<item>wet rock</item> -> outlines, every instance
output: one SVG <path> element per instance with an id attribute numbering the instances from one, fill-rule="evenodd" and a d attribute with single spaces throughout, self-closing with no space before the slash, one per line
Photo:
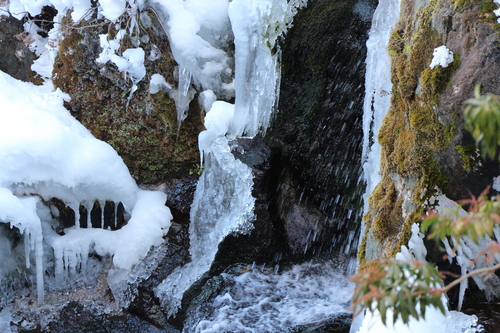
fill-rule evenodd
<path id="1" fill-rule="evenodd" d="M 56 333 L 64 333 L 68 332 L 81 333 L 107 333 L 111 332 L 118 333 L 133 333 L 137 332 L 152 333 L 176 333 L 180 332 L 172 328 L 158 328 L 131 315 L 126 314 L 121 316 L 113 315 L 108 316 L 103 313 L 95 313 L 90 309 L 85 307 L 81 304 L 75 302 L 71 302 L 64 307 L 59 314 L 58 320 L 52 322 L 43 328 L 38 324 L 35 328 L 30 328 L 26 321 L 20 323 L 16 325 L 19 333 L 43 333 L 47 332 Z"/>
<path id="2" fill-rule="evenodd" d="M 30 68 L 33 62 L 34 57 L 28 47 L 30 42 L 30 37 L 24 33 L 23 23 L 11 16 L 0 16 L 0 69 L 6 73 L 17 79 L 25 81 L 30 81 L 33 76 Z"/>
<path id="3" fill-rule="evenodd" d="M 479 332 L 484 333 L 491 333 L 500 332 L 500 320 L 499 322 L 500 314 L 500 303 L 479 303 L 472 306 L 465 308 L 461 311 L 466 314 L 478 316 L 478 326 L 481 325 L 483 329 Z"/>
<path id="4" fill-rule="evenodd" d="M 283 47 L 282 74 L 279 109 L 266 136 L 266 140 L 273 150 L 273 180 L 276 184 L 271 200 L 274 214 L 283 226 L 287 240 L 294 255 L 318 252 L 329 252 L 345 239 L 354 238 L 359 231 L 361 216 L 361 196 L 365 188 L 359 180 L 361 175 L 362 109 L 364 92 L 365 48 L 374 3 L 369 1 L 313 1 L 294 18 L 294 25 L 287 34 Z M 346 250 L 354 253 L 356 249 L 352 247 Z"/>
<path id="5" fill-rule="evenodd" d="M 219 244 L 218 251 L 210 270 L 210 275 L 214 275 L 219 274 L 229 266 L 238 263 L 243 263 L 252 264 L 253 262 L 262 263 L 271 263 L 279 261 L 286 247 L 281 235 L 282 231 L 271 218 L 269 207 L 270 197 L 269 199 L 270 187 L 272 183 L 270 171 L 270 162 L 271 150 L 260 136 L 253 139 L 239 139 L 233 148 L 233 153 L 235 157 L 252 168 L 254 184 L 252 194 L 256 199 L 254 212 L 256 217 L 253 222 L 254 228 L 248 235 L 236 234 L 230 234 Z"/>
<path id="6" fill-rule="evenodd" d="M 300 326 L 292 329 L 291 332 L 296 333 L 349 333 L 351 325 L 352 319 L 352 315 L 347 313 L 341 314 L 337 317 L 321 323 L 317 323 L 313 324 Z"/>
<path id="7" fill-rule="evenodd" d="M 176 267 L 181 266 L 187 263 L 189 259 L 189 240 L 188 225 L 173 223 L 169 230 L 166 239 L 166 243 L 164 247 L 166 250 L 156 268 L 147 278 L 142 280 L 136 285 L 137 291 L 137 295 L 130 304 L 127 311 L 138 316 L 138 317 L 159 327 L 172 326 L 172 327 L 181 328 L 183 324 L 176 318 L 167 318 L 160 306 L 160 302 L 154 294 L 154 290 Z"/>

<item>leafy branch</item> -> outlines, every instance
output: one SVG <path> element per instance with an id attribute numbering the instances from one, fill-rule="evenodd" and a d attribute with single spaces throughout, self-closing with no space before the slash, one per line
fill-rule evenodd
<path id="1" fill-rule="evenodd" d="M 499 144 L 500 146 L 500 101 L 498 96 L 489 93 L 481 96 L 481 85 L 477 84 L 474 91 L 475 97 L 466 101 L 467 106 L 464 111 L 465 123 L 465 128 L 472 133 L 472 134 L 484 156 L 488 156 L 493 159 L 496 155 L 496 149 Z"/>

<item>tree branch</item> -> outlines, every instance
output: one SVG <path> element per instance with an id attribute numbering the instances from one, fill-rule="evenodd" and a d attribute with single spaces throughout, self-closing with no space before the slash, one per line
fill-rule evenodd
<path id="1" fill-rule="evenodd" d="M 500 269 L 500 263 L 490 267 L 485 267 L 472 271 L 467 274 L 460 277 L 441 289 L 443 293 L 445 293 L 452 289 L 454 287 L 470 277 L 471 277 L 478 274 L 484 274 L 493 272 L 499 269 Z"/>

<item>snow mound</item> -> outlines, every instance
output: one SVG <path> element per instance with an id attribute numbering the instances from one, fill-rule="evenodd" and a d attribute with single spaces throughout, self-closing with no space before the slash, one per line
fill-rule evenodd
<path id="1" fill-rule="evenodd" d="M 0 79 L 2 107 L 0 111 L 0 185 L 0 222 L 9 223 L 25 234 L 26 250 L 26 267 L 30 266 L 30 251 L 35 250 L 39 304 L 43 302 L 43 240 L 53 247 L 56 263 L 56 278 L 63 279 L 66 274 L 84 269 L 90 250 L 102 255 L 112 255 L 116 268 L 129 269 L 145 256 L 151 247 L 160 244 L 170 225 L 171 215 L 165 204 L 165 193 L 140 191 L 124 163 L 111 146 L 94 138 L 63 106 L 63 101 L 68 100 L 68 96 L 59 90 L 54 91 L 51 85 L 39 86 L 19 81 L 0 71 Z M 117 231 L 98 229 L 79 229 L 79 205 L 88 206 L 96 201 L 102 203 L 109 201 L 122 204 L 131 217 L 127 225 Z M 53 231 L 46 233 L 42 225 L 46 219 L 38 206 L 43 205 L 49 206 L 49 201 L 57 197 L 75 212 L 75 226 L 65 230 L 63 237 Z"/>

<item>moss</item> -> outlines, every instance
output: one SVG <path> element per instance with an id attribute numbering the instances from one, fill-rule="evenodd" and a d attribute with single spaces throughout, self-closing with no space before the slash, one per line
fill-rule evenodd
<path id="1" fill-rule="evenodd" d="M 389 45 L 392 67 L 391 77 L 393 84 L 391 99 L 391 106 L 383 122 L 378 139 L 382 147 L 382 180 L 370 196 L 369 205 L 370 212 L 365 215 L 366 223 L 385 255 L 391 256 L 400 251 L 400 247 L 409 241 L 411 234 L 411 224 L 419 222 L 428 198 L 433 195 L 436 187 L 445 190 L 449 180 L 440 163 L 439 157 L 443 152 L 453 148 L 453 142 L 458 130 L 458 120 L 448 115 L 444 118 L 439 109 L 440 96 L 450 85 L 451 79 L 461 65 L 459 53 L 454 55 L 454 60 L 446 69 L 438 66 L 431 70 L 429 66 L 434 49 L 442 44 L 442 39 L 432 26 L 432 15 L 438 10 L 438 0 L 431 0 L 426 7 L 418 9 L 414 17 L 413 2 L 403 1 L 401 19 L 393 29 Z M 414 179 L 418 180 L 411 190 L 414 210 L 404 217 L 402 207 L 404 201 L 392 181 L 395 175 L 401 180 Z M 359 261 L 365 261 L 366 245 L 359 254 Z"/>
<path id="2" fill-rule="evenodd" d="M 166 92 L 160 91 L 155 94 L 152 94 L 151 96 L 153 103 L 152 105 L 155 112 L 159 117 L 165 126 L 170 129 L 178 129 L 177 118 L 177 114 L 175 110 L 175 104 L 174 100 L 170 98 Z"/>
<path id="3" fill-rule="evenodd" d="M 359 265 L 363 265 L 366 261 L 366 252 L 367 240 L 369 231 L 369 227 L 365 229 L 365 233 L 363 236 L 360 244 L 358 248 L 357 257 Z"/>
<path id="4" fill-rule="evenodd" d="M 199 153 L 197 145 L 197 135 L 203 127 L 201 112 L 195 101 L 190 107 L 189 113 L 179 132 L 177 125 L 175 103 L 164 91 L 154 95 L 149 94 L 148 77 L 155 73 L 161 73 L 169 83 L 175 84 L 174 71 L 177 62 L 172 58 L 167 36 L 161 35 L 162 29 L 154 16 L 153 27 L 140 31 L 150 36 L 150 43 L 142 46 L 148 54 L 153 44 L 161 50 L 162 57 L 156 61 L 144 60 L 148 76 L 138 84 L 138 88 L 129 102 L 128 97 L 131 86 L 130 80 L 120 73 L 114 64 L 99 65 L 94 62 L 100 52 L 98 35 L 108 33 L 111 39 L 116 33 L 115 25 L 110 26 L 103 20 L 94 20 L 83 23 L 90 26 L 83 29 L 69 29 L 64 32 L 65 38 L 61 41 L 59 53 L 54 66 L 54 84 L 71 95 L 71 101 L 65 105 L 75 117 L 98 138 L 109 143 L 119 154 L 136 180 L 143 183 L 156 183 L 164 180 L 171 176 L 189 175 L 189 169 L 194 169 L 199 161 Z M 131 40 L 128 36 L 121 41 L 121 48 L 131 47 Z M 64 20 L 66 25 L 72 24 L 69 14 Z"/>
<path id="5" fill-rule="evenodd" d="M 496 4 L 491 0 L 484 0 L 480 2 L 480 9 L 482 13 L 491 13 L 495 10 L 498 9 L 498 5 Z"/>
<path id="6" fill-rule="evenodd" d="M 462 165 L 464 170 L 469 173 L 476 172 L 478 171 L 481 164 L 481 156 L 476 146 L 477 145 L 456 145 L 456 149 L 460 156 L 462 160 Z"/>
<path id="7" fill-rule="evenodd" d="M 475 2 L 477 0 L 452 0 L 452 4 L 456 6 L 457 10 L 458 9 L 462 8 L 470 4 Z"/>
<path id="8" fill-rule="evenodd" d="M 425 69 L 421 76 L 422 89 L 427 92 L 427 94 L 434 98 L 433 102 L 437 105 L 438 99 L 438 95 L 444 92 L 446 88 L 450 86 L 451 79 L 453 75 L 460 66 L 461 65 L 460 54 L 453 53 L 454 61 L 444 68 L 439 65 L 432 69 L 429 67 Z"/>

